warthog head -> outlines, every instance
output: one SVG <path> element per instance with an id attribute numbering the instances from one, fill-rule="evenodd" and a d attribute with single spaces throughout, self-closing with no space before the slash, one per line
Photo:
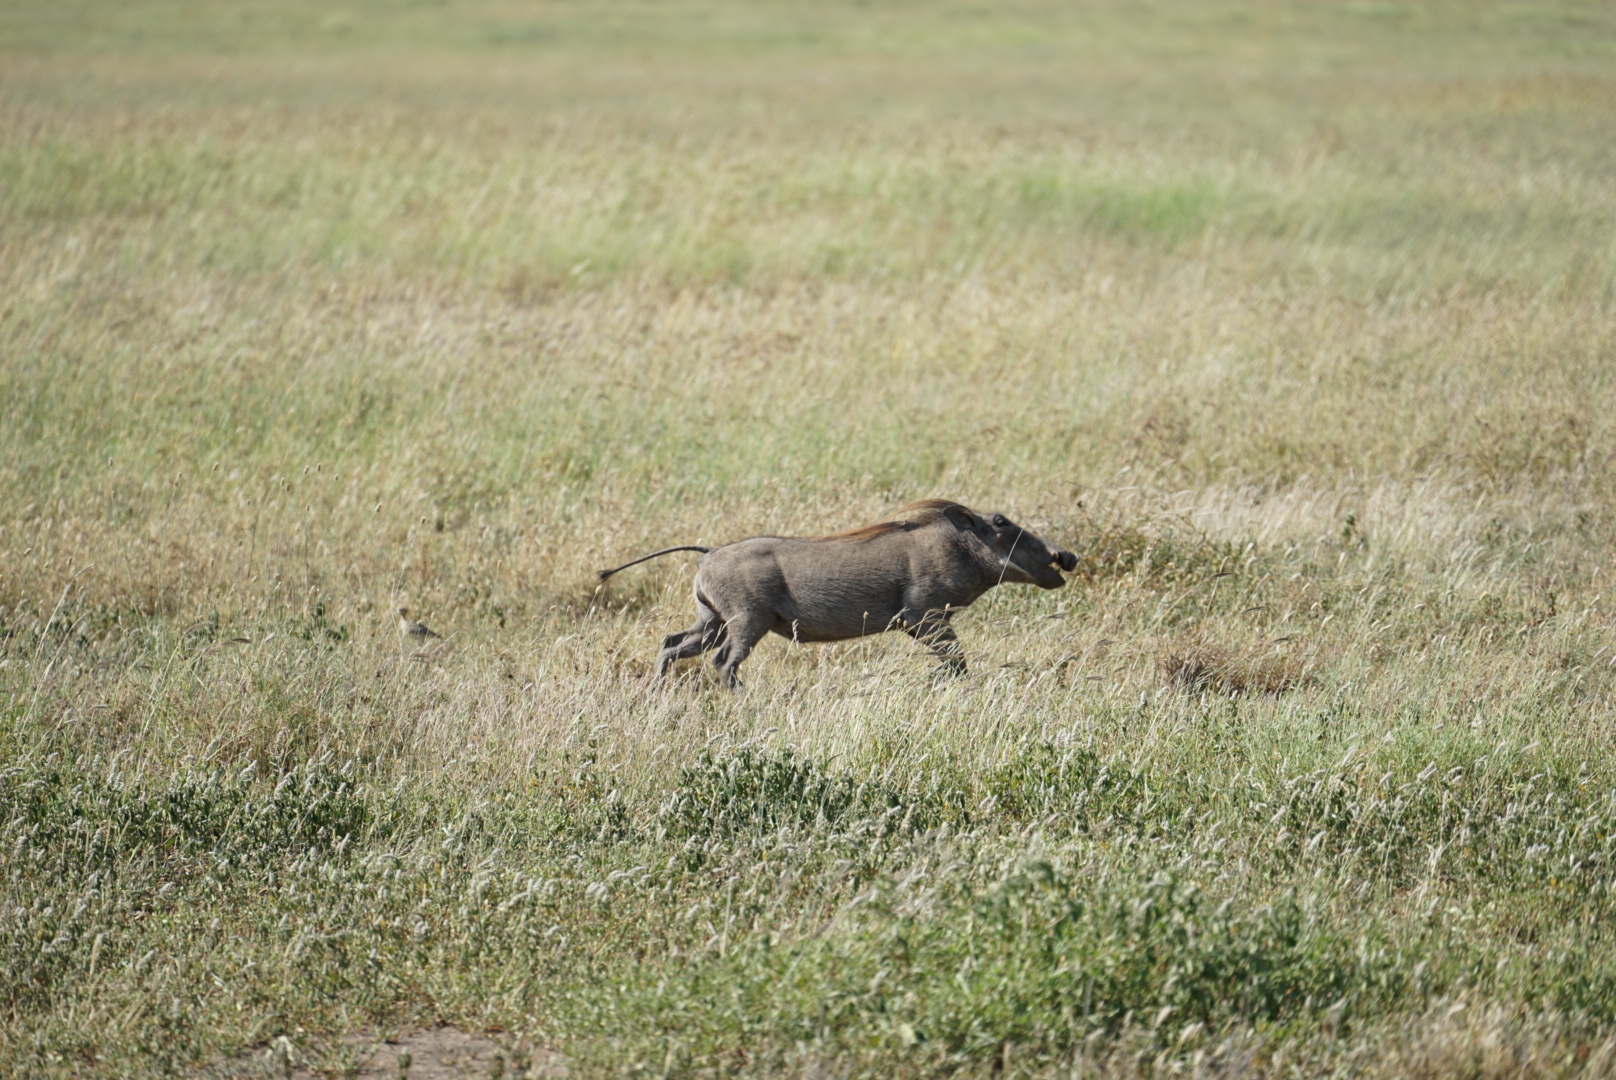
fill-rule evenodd
<path id="1" fill-rule="evenodd" d="M 995 513 L 977 517 L 973 532 L 985 542 L 1001 564 L 1001 583 L 1031 584 L 1046 589 L 1056 589 L 1066 584 L 1060 571 L 1072 572 L 1076 567 L 1077 559 L 1074 553 L 1063 549 L 1053 549 L 1037 534 L 1013 522 L 1002 514 Z"/>

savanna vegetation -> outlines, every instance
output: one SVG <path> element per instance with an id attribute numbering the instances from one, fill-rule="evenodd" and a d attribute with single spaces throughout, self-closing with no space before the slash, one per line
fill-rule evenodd
<path id="1" fill-rule="evenodd" d="M 13 1076 L 340 1075 L 358 1065 L 350 1036 L 444 1022 L 500 1040 L 506 1076 L 550 1068 L 581 1076 L 1600 1076 L 1616 1071 L 1616 648 L 1610 592 L 1616 559 L 1616 12 L 1599 3 L 911 3 L 107 2 L 19 0 L 0 9 L 0 1060 Z M 935 495 L 1010 514 L 1081 557 L 1064 591 L 1000 588 L 959 620 L 972 674 L 948 681 L 900 634 L 823 648 L 765 642 L 730 695 L 698 664 L 664 690 L 647 678 L 661 636 L 689 624 L 690 555 L 666 557 L 597 586 L 592 571 L 666 545 L 846 529 Z M 421 650 L 392 621 L 402 604 L 446 638 Z"/>

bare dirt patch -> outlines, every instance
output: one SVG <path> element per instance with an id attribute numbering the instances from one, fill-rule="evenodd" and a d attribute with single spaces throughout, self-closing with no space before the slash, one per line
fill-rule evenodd
<path id="1" fill-rule="evenodd" d="M 460 1080 L 464 1078 L 501 1077 L 541 1080 L 563 1080 L 568 1075 L 564 1059 L 553 1051 L 529 1047 L 508 1038 L 500 1039 L 446 1025 L 439 1025 L 386 1038 L 372 1033 L 355 1033 L 323 1045 L 296 1046 L 281 1040 L 207 1072 L 205 1076 L 245 1080 L 266 1077 L 295 1080 L 325 1080 L 332 1077 L 363 1078 L 407 1078 L 411 1080 Z"/>

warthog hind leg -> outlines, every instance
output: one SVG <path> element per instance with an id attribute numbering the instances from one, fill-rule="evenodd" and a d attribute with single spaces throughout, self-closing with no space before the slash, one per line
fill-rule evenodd
<path id="1" fill-rule="evenodd" d="M 723 644 L 727 636 L 727 628 L 714 611 L 705 605 L 698 605 L 698 623 L 693 627 L 681 632 L 669 635 L 665 638 L 657 660 L 656 676 L 659 680 L 665 678 L 669 668 L 679 660 L 696 657 Z"/>
<path id="2" fill-rule="evenodd" d="M 962 646 L 946 616 L 928 614 L 917 622 L 904 627 L 905 632 L 926 646 L 942 662 L 944 674 L 963 676 L 967 670 Z"/>
<path id="3" fill-rule="evenodd" d="M 755 646 L 767 633 L 773 620 L 768 621 L 739 618 L 733 619 L 725 625 L 728 635 L 728 640 L 714 657 L 714 664 L 718 671 L 723 685 L 731 689 L 740 685 L 736 672 Z"/>

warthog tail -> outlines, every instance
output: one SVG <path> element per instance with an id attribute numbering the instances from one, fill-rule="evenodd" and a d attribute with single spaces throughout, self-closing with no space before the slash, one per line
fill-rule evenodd
<path id="1" fill-rule="evenodd" d="M 604 581 L 617 572 L 637 564 L 671 553 L 685 551 L 695 551 L 704 554 L 711 552 L 714 548 L 705 546 L 693 545 L 683 545 L 663 549 L 636 559 L 615 568 L 598 571 L 599 580 Z"/>

